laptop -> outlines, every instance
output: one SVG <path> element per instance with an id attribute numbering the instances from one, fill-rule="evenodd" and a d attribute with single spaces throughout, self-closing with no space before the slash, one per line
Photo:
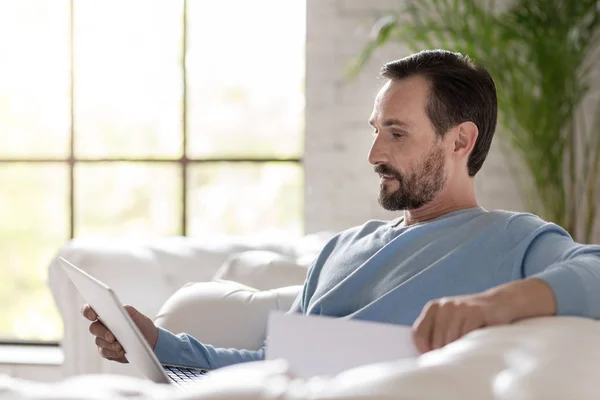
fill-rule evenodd
<path id="1" fill-rule="evenodd" d="M 125 351 L 128 362 L 135 367 L 145 376 L 156 383 L 173 384 L 183 389 L 205 377 L 209 370 L 176 365 L 161 364 L 138 328 L 124 308 L 113 290 L 102 282 L 91 276 L 62 257 L 58 257 L 58 261 L 85 301 L 91 306 L 98 316 L 99 320 L 112 332 Z"/>

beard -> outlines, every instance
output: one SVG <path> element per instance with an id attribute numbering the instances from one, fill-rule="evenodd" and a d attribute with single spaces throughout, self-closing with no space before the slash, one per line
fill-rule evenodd
<path id="1" fill-rule="evenodd" d="M 379 174 L 390 175 L 399 182 L 399 187 L 396 191 L 390 192 L 386 183 L 381 184 L 378 200 L 379 204 L 385 209 L 391 211 L 395 211 L 417 209 L 432 201 L 437 194 L 441 191 L 446 181 L 446 177 L 444 173 L 444 149 L 440 146 L 436 146 L 432 150 L 419 165 L 410 172 L 403 174 L 386 164 L 380 164 L 375 167 L 375 172 Z"/>

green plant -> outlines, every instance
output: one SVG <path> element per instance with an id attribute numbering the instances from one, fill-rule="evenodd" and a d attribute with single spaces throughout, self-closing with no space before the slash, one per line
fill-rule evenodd
<path id="1" fill-rule="evenodd" d="M 500 130 L 512 161 L 511 166 L 529 210 L 564 227 L 577 241 L 590 242 L 598 208 L 598 193 L 600 186 L 600 101 L 593 113 L 594 121 L 587 126 L 581 104 L 592 89 L 590 75 L 598 57 L 600 30 L 600 0 L 518 0 L 501 9 L 491 0 L 407 0 L 399 11 L 379 19 L 374 26 L 370 40 L 349 69 L 351 76 L 357 73 L 376 50 L 391 41 L 406 43 L 413 50 L 442 48 L 468 55 L 487 68 L 497 82 Z"/>

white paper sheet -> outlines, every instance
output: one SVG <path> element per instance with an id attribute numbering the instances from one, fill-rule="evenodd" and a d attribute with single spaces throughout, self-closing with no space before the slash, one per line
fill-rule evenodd
<path id="1" fill-rule="evenodd" d="M 287 315 L 281 312 L 272 312 L 269 316 L 268 325 L 266 359 L 270 360 L 283 358 L 289 362 L 293 372 L 301 378 L 306 378 L 318 375 L 333 375 L 354 367 L 381 362 L 392 361 L 403 358 L 416 358 L 419 354 L 414 344 L 410 327 L 356 320 L 296 314 Z"/>

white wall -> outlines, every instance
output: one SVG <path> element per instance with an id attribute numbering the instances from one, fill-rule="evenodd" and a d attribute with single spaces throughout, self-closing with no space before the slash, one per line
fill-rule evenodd
<path id="1" fill-rule="evenodd" d="M 382 210 L 376 200 L 379 182 L 367 160 L 367 153 L 372 139 L 371 130 L 367 122 L 372 108 L 374 96 L 382 83 L 377 77 L 382 63 L 410 55 L 409 50 L 397 44 L 389 45 L 377 52 L 356 81 L 344 82 L 343 71 L 350 59 L 358 53 L 366 41 L 372 22 L 387 10 L 394 10 L 400 3 L 396 0 L 307 0 L 307 59 L 306 82 L 305 227 L 307 232 L 329 229 L 338 230 L 360 224 L 371 218 L 392 218 L 398 215 Z M 524 207 L 521 201 L 496 138 L 485 164 L 476 178 L 476 190 L 480 204 L 487 209 L 505 209 L 523 211 Z"/>

